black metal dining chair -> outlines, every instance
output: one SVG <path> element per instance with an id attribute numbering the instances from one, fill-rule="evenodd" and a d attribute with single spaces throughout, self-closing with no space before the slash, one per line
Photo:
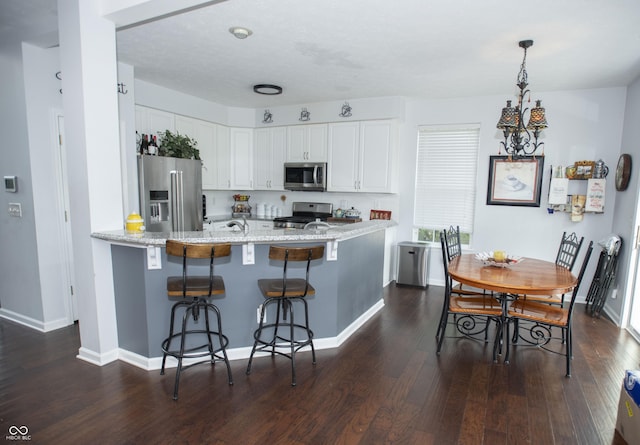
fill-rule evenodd
<path id="1" fill-rule="evenodd" d="M 461 255 L 462 253 L 460 232 L 459 225 L 454 228 L 452 224 L 448 229 L 443 230 L 445 238 L 445 244 L 443 249 L 446 250 L 446 254 L 448 262 Z M 451 293 L 461 296 L 486 296 L 490 298 L 493 298 L 493 293 L 485 290 L 468 287 L 463 287 L 462 283 L 452 283 Z"/>
<path id="2" fill-rule="evenodd" d="M 458 332 L 467 337 L 477 338 L 478 335 L 484 335 L 484 341 L 488 342 L 488 333 L 491 322 L 496 323 L 496 333 L 493 352 L 493 360 L 497 362 L 498 345 L 502 330 L 503 309 L 500 300 L 489 298 L 485 295 L 472 296 L 468 295 L 463 296 L 452 293 L 452 281 L 448 269 L 449 261 L 447 253 L 445 231 L 441 231 L 440 235 L 445 281 L 445 290 L 441 316 L 436 335 L 437 344 L 437 355 L 440 353 L 450 316 L 453 315 L 453 324 Z"/>
<path id="3" fill-rule="evenodd" d="M 584 237 L 579 238 L 575 232 L 568 234 L 565 231 L 562 236 L 556 257 L 555 264 L 570 271 L 572 271 L 584 240 Z M 526 295 L 521 297 L 531 301 L 563 306 L 565 298 L 564 294 L 558 295 Z"/>
<path id="4" fill-rule="evenodd" d="M 564 345 L 566 360 L 566 376 L 571 377 L 572 339 L 571 320 L 577 294 L 593 249 L 593 242 L 591 241 L 588 246 L 568 307 L 556 306 L 541 302 L 532 301 L 525 298 L 520 298 L 513 302 L 508 309 L 506 322 L 507 338 L 509 338 L 510 324 L 514 323 L 515 331 L 512 341 L 514 345 L 520 339 L 531 345 L 544 349 L 550 352 L 559 353 L 558 351 L 550 349 L 546 346 L 555 338 L 552 334 L 552 328 L 559 328 L 562 334 L 561 338 Z M 520 320 L 525 320 L 533 323 L 526 330 L 516 324 Z M 506 347 L 505 364 L 510 362 L 510 346 Z"/>

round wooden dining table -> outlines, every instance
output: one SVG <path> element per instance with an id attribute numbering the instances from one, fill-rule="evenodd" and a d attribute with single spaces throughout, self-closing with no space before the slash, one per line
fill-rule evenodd
<path id="1" fill-rule="evenodd" d="M 500 267 L 486 264 L 481 260 L 476 258 L 474 254 L 464 254 L 451 260 L 448 268 L 451 278 L 460 283 L 474 287 L 507 294 L 530 295 L 558 295 L 570 292 L 577 283 L 577 278 L 567 269 L 557 265 L 553 262 L 530 258 L 524 258 L 516 264 L 511 264 L 505 267 Z"/>

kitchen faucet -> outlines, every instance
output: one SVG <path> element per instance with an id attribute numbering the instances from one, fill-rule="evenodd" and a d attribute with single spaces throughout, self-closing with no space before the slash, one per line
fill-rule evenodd
<path id="1" fill-rule="evenodd" d="M 235 220 L 233 220 L 228 223 L 227 222 L 227 227 L 230 227 L 237 226 L 242 230 L 245 235 L 248 233 L 249 229 L 249 225 L 247 221 L 246 216 L 242 215 L 243 221 Z"/>
<path id="2" fill-rule="evenodd" d="M 317 230 L 321 228 L 329 229 L 331 227 L 327 222 L 321 221 L 317 218 L 316 221 L 312 221 L 306 224 L 305 223 L 304 229 L 309 229 L 307 228 L 315 227 L 316 229 Z"/>

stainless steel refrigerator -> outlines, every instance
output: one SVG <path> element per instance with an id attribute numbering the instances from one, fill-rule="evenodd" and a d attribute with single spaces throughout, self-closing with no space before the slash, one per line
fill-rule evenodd
<path id="1" fill-rule="evenodd" d="M 178 158 L 146 155 L 139 155 L 138 160 L 139 194 L 141 215 L 145 223 L 146 231 L 153 232 L 188 231 L 203 231 L 202 196 L 202 164 L 200 160 L 182 159 Z"/>

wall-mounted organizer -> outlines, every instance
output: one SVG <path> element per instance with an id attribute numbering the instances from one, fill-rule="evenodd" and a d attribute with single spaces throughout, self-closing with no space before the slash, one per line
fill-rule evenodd
<path id="1" fill-rule="evenodd" d="M 552 214 L 556 212 L 569 213 L 572 221 L 581 222 L 585 214 L 592 213 L 603 213 L 605 202 L 606 177 L 608 170 L 602 161 L 580 161 L 565 168 L 561 166 L 551 167 L 551 174 L 548 204 L 548 213 Z"/>

